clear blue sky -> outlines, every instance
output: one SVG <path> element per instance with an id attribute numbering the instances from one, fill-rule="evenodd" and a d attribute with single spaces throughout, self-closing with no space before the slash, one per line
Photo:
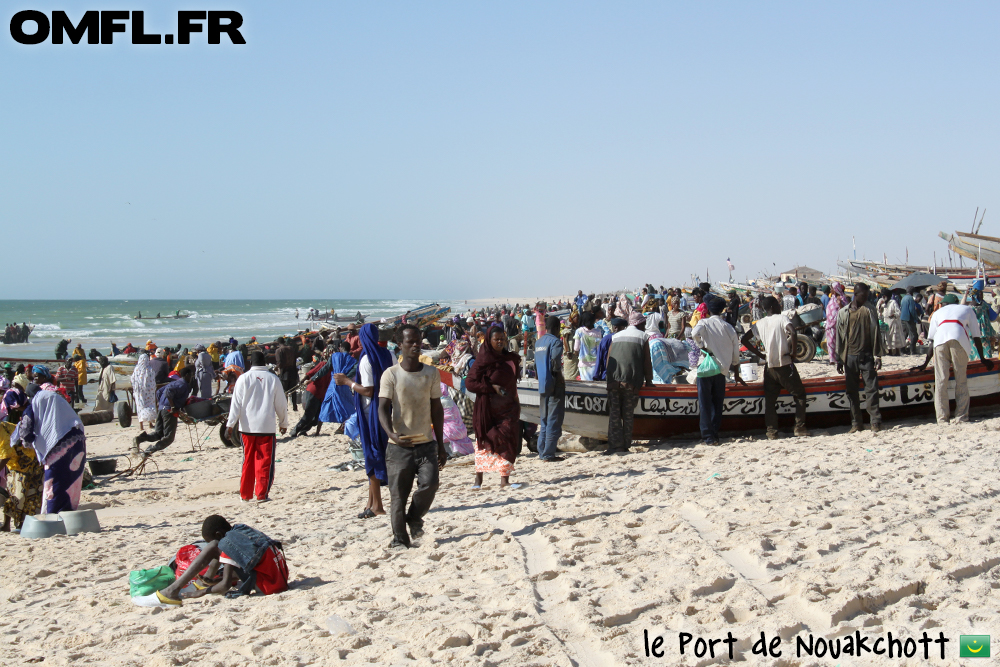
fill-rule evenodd
<path id="1" fill-rule="evenodd" d="M 694 273 L 723 277 L 730 256 L 738 277 L 804 264 L 828 271 L 851 253 L 851 236 L 866 256 L 927 263 L 946 252 L 938 230 L 969 229 L 976 206 L 989 207 L 982 233 L 1000 236 L 997 122 L 1000 6 L 994 3 L 332 2 L 194 2 L 4 2 L 1 43 L 0 232 L 7 258 L 6 298 L 341 297 L 458 298 L 541 295 L 651 283 L 678 284 Z M 112 46 L 15 44 L 6 27 L 15 10 L 26 8 L 66 10 L 75 20 L 87 9 L 144 9 L 148 32 L 173 32 L 177 9 L 235 9 L 243 13 L 246 46 L 209 46 L 196 34 L 191 46 L 133 46 L 124 34 Z"/>

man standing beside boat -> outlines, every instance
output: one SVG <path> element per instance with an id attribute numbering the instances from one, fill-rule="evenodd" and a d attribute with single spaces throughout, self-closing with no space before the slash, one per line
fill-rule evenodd
<path id="1" fill-rule="evenodd" d="M 763 308 L 769 315 L 755 322 L 753 329 L 746 332 L 741 341 L 747 350 L 765 362 L 763 385 L 765 396 L 765 421 L 767 438 L 773 440 L 778 438 L 777 400 L 781 390 L 785 389 L 793 398 L 796 407 L 794 435 L 802 437 L 810 435 L 805 425 L 806 395 L 802 381 L 793 363 L 792 353 L 795 348 L 796 332 L 788 317 L 781 312 L 781 306 L 775 298 L 770 296 L 763 299 Z M 750 342 L 755 333 L 764 348 L 763 354 Z"/>
<path id="2" fill-rule="evenodd" d="M 739 342 L 734 329 L 722 316 L 726 307 L 726 301 L 719 297 L 710 297 L 706 305 L 711 316 L 699 321 L 692 331 L 692 339 L 702 350 L 714 357 L 721 372 L 704 377 L 700 366 L 697 382 L 701 436 L 706 445 L 718 445 L 723 413 L 723 404 L 728 370 L 738 371 L 739 351 Z"/>
<path id="3" fill-rule="evenodd" d="M 958 297 L 952 293 L 942 297 L 942 305 L 930 319 L 928 338 L 932 343 L 924 362 L 913 370 L 924 371 L 933 356 L 935 367 L 935 411 L 938 424 L 949 424 L 950 411 L 948 385 L 950 372 L 954 371 L 956 409 L 954 419 L 956 423 L 968 421 L 970 398 L 966 372 L 972 350 L 970 344 L 974 344 L 987 370 L 992 371 L 995 364 L 983 354 L 980 325 L 972 307 L 958 304 Z"/>
<path id="4" fill-rule="evenodd" d="M 631 444 L 633 427 L 634 411 L 638 401 L 638 393 L 643 384 L 651 388 L 653 375 L 648 341 L 645 332 L 646 319 L 640 312 L 630 312 L 627 329 L 613 335 L 608 357 L 606 378 L 609 421 L 608 426 L 608 448 L 603 454 L 627 453 Z"/>
<path id="5" fill-rule="evenodd" d="M 871 288 L 865 283 L 855 283 L 853 299 L 846 308 L 841 308 L 838 313 L 836 330 L 837 372 L 845 375 L 846 393 L 850 404 L 852 423 L 849 433 L 860 432 L 864 426 L 859 391 L 859 379 L 863 382 L 866 395 L 865 407 L 869 413 L 872 433 L 881 431 L 881 415 L 879 407 L 879 392 L 877 372 L 881 369 L 884 346 L 877 315 L 868 300 Z"/>

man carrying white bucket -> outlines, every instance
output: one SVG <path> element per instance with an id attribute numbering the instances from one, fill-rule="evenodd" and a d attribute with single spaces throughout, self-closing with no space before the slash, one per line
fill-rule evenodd
<path id="1" fill-rule="evenodd" d="M 802 381 L 792 360 L 792 352 L 795 348 L 796 333 L 788 317 L 781 310 L 781 305 L 772 295 L 763 299 L 762 304 L 767 316 L 757 321 L 743 337 L 741 343 L 751 353 L 762 359 L 766 365 L 763 381 L 765 397 L 765 422 L 768 440 L 778 439 L 777 399 L 782 389 L 791 394 L 796 406 L 794 435 L 799 436 L 810 436 L 805 424 L 806 394 Z M 750 342 L 755 333 L 764 348 L 764 354 Z"/>

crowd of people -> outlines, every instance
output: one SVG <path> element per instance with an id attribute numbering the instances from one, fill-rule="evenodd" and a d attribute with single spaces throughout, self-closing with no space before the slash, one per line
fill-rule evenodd
<path id="1" fill-rule="evenodd" d="M 925 353 L 915 371 L 934 364 L 937 388 L 936 417 L 943 424 L 950 419 L 947 382 L 955 376 L 956 420 L 967 420 L 969 407 L 966 368 L 970 360 L 983 359 L 989 369 L 996 346 L 995 312 L 980 281 L 960 297 L 945 282 L 928 290 L 882 291 L 876 297 L 864 282 L 856 282 L 850 297 L 840 282 L 820 287 L 801 284 L 774 292 L 720 295 L 705 282 L 689 291 L 648 285 L 635 294 L 579 294 L 567 302 L 503 305 L 467 312 L 434 326 L 400 325 L 388 337 L 375 323 L 303 332 L 267 343 L 231 339 L 188 348 L 155 345 L 111 347 L 111 353 L 138 356 L 131 379 L 139 427 L 132 449 L 146 459 L 169 446 L 176 436 L 180 410 L 193 401 L 230 398 L 227 438 L 244 446 L 240 499 L 267 503 L 273 481 L 277 434 L 301 437 L 332 423 L 361 447 L 368 481 L 368 496 L 358 518 L 367 519 L 386 514 L 381 487 L 389 486 L 392 547 L 406 547 L 423 531 L 423 518 L 433 503 L 440 468 L 451 456 L 474 455 L 473 488 L 482 490 L 496 474 L 500 489 L 516 490 L 515 465 L 524 441 L 536 441 L 539 461 L 558 464 L 567 380 L 603 382 L 607 391 L 608 455 L 628 452 L 633 440 L 633 416 L 642 386 L 686 382 L 697 386 L 701 438 L 707 445 L 719 444 L 724 400 L 729 385 L 742 382 L 739 365 L 754 357 L 762 362 L 766 437 L 778 438 L 777 396 L 785 391 L 795 404 L 795 436 L 807 436 L 806 394 L 796 366 L 797 314 L 820 310 L 827 361 L 844 374 L 854 433 L 864 428 L 865 412 L 872 431 L 881 430 L 878 379 L 883 355 Z M 0 466 L 6 528 L 19 527 L 28 514 L 74 508 L 79 501 L 87 443 L 77 410 L 88 381 L 87 356 L 100 363 L 94 411 L 110 410 L 117 400 L 117 378 L 108 357 L 63 339 L 57 347 L 54 372 L 42 365 L 6 367 L 0 381 Z M 517 383 L 523 377 L 536 377 L 540 399 L 539 427 L 522 419 Z M 449 370 L 462 386 L 444 384 L 439 369 Z M 298 412 L 301 395 L 302 415 L 292 428 L 289 413 Z"/>
<path id="2" fill-rule="evenodd" d="M 5 344 L 10 344 L 27 343 L 32 329 L 26 322 L 19 326 L 15 323 L 9 323 L 5 325 L 2 341 Z"/>

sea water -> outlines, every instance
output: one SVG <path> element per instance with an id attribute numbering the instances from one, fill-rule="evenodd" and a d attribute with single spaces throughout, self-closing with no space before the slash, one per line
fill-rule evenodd
<path id="1" fill-rule="evenodd" d="M 54 359 L 54 349 L 61 339 L 71 339 L 70 350 L 79 342 L 88 352 L 92 347 L 108 355 L 112 341 L 121 349 L 129 343 L 140 349 L 151 339 L 158 345 L 182 345 L 186 347 L 218 341 L 228 342 L 230 335 L 242 343 L 254 336 L 262 342 L 319 326 L 306 320 L 310 306 L 324 313 L 333 307 L 340 316 L 352 316 L 360 311 L 371 321 L 396 316 L 429 303 L 427 301 L 387 300 L 42 300 L 0 300 L 0 325 L 28 322 L 34 329 L 27 344 L 0 344 L 0 357 L 24 359 Z M 191 316 L 183 319 L 137 320 L 133 318 L 141 311 L 143 317 L 172 316 L 178 311 Z M 466 310 L 462 302 L 439 302 L 444 306 L 451 306 L 454 312 Z M 294 317 L 298 308 L 299 318 Z"/>

